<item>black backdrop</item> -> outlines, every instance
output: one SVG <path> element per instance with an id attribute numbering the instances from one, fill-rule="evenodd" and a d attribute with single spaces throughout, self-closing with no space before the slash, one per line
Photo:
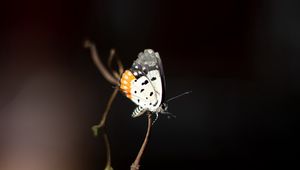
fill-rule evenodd
<path id="1" fill-rule="evenodd" d="M 180 1 L 138 0 L 126 1 L 120 0 L 56 1 L 32 1 L 12 2 L 2 4 L 1 25 L 1 107 L 12 101 L 25 80 L 32 75 L 47 69 L 57 71 L 68 72 L 77 83 L 81 82 L 86 89 L 84 101 L 90 106 L 76 119 L 81 129 L 82 149 L 75 153 L 84 157 L 86 167 L 98 169 L 104 166 L 105 160 L 103 141 L 92 137 L 89 127 L 96 123 L 113 88 L 99 74 L 89 57 L 89 52 L 82 47 L 83 40 L 88 38 L 95 42 L 104 61 L 111 47 L 116 49 L 125 66 L 129 67 L 139 52 L 146 48 L 151 48 L 160 53 L 164 64 L 167 83 L 167 97 L 171 97 L 185 91 L 193 90 L 192 94 L 173 101 L 169 106 L 169 111 L 177 115 L 176 119 L 169 120 L 162 115 L 153 128 L 151 139 L 142 161 L 142 169 L 156 169 L 160 167 L 174 167 L 187 164 L 195 169 L 201 168 L 200 162 L 210 160 L 295 159 L 299 149 L 296 137 L 296 129 L 298 106 L 295 99 L 299 97 L 300 87 L 299 75 L 300 13 L 300 2 L 272 0 L 254 1 L 250 0 L 244 1 L 231 0 L 223 1 Z M 146 117 L 132 119 L 130 115 L 135 105 L 119 94 L 114 104 L 109 119 L 108 130 L 112 144 L 112 161 L 115 169 L 125 169 L 131 164 L 142 141 L 146 127 Z"/>

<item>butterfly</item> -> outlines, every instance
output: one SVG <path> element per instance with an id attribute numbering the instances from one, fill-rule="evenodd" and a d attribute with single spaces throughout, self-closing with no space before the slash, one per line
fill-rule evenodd
<path id="1" fill-rule="evenodd" d="M 131 68 L 127 70 L 125 70 L 121 77 L 120 82 L 120 90 L 132 101 L 137 105 L 131 116 L 135 118 L 142 115 L 147 111 L 149 111 L 156 114 L 156 120 L 158 117 L 158 113 L 166 114 L 170 116 L 175 116 L 167 111 L 168 107 L 167 102 L 183 95 L 187 94 L 188 92 L 182 94 L 174 97 L 166 101 L 165 99 L 166 87 L 166 83 L 163 68 L 162 62 L 158 52 L 155 52 L 149 48 L 138 54 L 138 58 L 134 61 Z"/>
<path id="2" fill-rule="evenodd" d="M 167 105 L 165 101 L 166 83 L 162 63 L 158 52 L 154 52 L 152 49 L 147 49 L 142 52 L 138 54 L 138 58 L 134 61 L 132 66 L 129 70 L 125 70 L 121 77 L 120 82 L 120 88 L 123 93 L 132 101 L 137 105 L 136 109 L 132 112 L 132 117 L 136 117 L 140 116 L 147 111 L 149 111 L 158 115 L 158 113 L 167 113 Z"/>

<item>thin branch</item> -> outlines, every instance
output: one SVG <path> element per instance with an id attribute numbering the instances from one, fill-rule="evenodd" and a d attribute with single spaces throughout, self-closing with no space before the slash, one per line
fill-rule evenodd
<path id="1" fill-rule="evenodd" d="M 140 165 L 140 161 L 143 154 L 146 146 L 148 142 L 150 133 L 151 131 L 152 124 L 151 113 L 149 112 L 147 112 L 148 119 L 148 123 L 147 132 L 143 143 L 135 160 L 132 164 L 131 166 L 131 170 L 139 170 Z"/>
<path id="2" fill-rule="evenodd" d="M 112 104 L 118 92 L 119 88 L 115 88 L 115 89 L 112 94 L 111 97 L 110 97 L 105 110 L 98 124 L 93 126 L 92 129 L 94 136 L 98 136 L 99 132 L 98 134 L 99 129 L 103 128 L 105 126 L 108 114 Z"/>
<path id="3" fill-rule="evenodd" d="M 113 48 L 110 52 L 110 55 L 108 59 L 108 64 L 107 64 L 111 72 L 109 72 L 102 62 L 97 52 L 97 50 L 95 44 L 88 40 L 87 39 L 84 43 L 84 48 L 89 48 L 91 53 L 91 57 L 94 63 L 97 67 L 100 72 L 107 81 L 117 86 L 110 97 L 104 112 L 98 124 L 93 126 L 92 129 L 94 136 L 98 136 L 99 132 L 99 129 L 103 129 L 105 127 L 108 114 L 114 100 L 119 90 L 119 82 L 120 76 L 123 72 L 123 66 L 120 59 L 118 58 L 117 58 L 115 54 L 115 50 Z M 107 133 L 103 130 L 102 134 L 103 134 L 104 139 L 106 148 L 107 156 L 107 160 L 105 170 L 113 170 L 112 166 L 111 165 L 111 155 L 110 144 Z M 114 58 L 116 57 L 116 61 L 118 66 L 118 72 L 116 71 L 111 67 L 113 58 Z"/>
<path id="4" fill-rule="evenodd" d="M 85 48 L 89 48 L 91 53 L 92 60 L 106 80 L 114 85 L 118 86 L 119 84 L 120 75 L 123 73 L 124 69 L 120 59 L 115 55 L 115 51 L 113 48 L 110 52 L 110 55 L 108 59 L 108 63 L 107 65 L 111 72 L 110 73 L 106 67 L 105 67 L 100 58 L 98 55 L 97 50 L 95 44 L 91 42 L 87 39 L 84 43 Z M 134 162 L 133 162 L 131 166 L 131 170 L 139 170 L 140 165 L 140 161 L 142 157 L 147 144 L 149 139 L 149 137 L 151 130 L 152 122 L 151 113 L 147 111 L 148 121 L 148 125 L 146 135 L 143 143 Z M 106 123 L 107 117 L 110 109 L 119 89 L 118 87 L 117 87 L 112 94 L 108 102 L 105 110 L 100 121 L 99 120 L 99 124 L 93 126 L 92 128 L 94 135 L 94 136 L 98 136 L 99 132 L 99 129 L 104 128 Z M 105 141 L 105 145 L 107 150 L 107 161 L 106 165 L 105 170 L 114 170 L 111 166 L 111 156 L 110 145 L 109 141 L 108 136 L 104 130 L 103 132 L 103 136 Z M 112 66 L 112 62 L 115 57 L 118 68 L 118 72 L 114 70 Z"/>
<path id="5" fill-rule="evenodd" d="M 114 77 L 118 80 L 120 80 L 120 76 L 123 72 L 124 68 L 123 70 L 123 65 L 120 59 L 116 54 L 116 53 L 115 49 L 111 49 L 110 52 L 109 59 L 108 57 L 107 65 L 111 72 Z M 116 59 L 116 61 L 118 68 L 118 72 L 113 69 L 112 63 L 113 59 Z"/>
<path id="6" fill-rule="evenodd" d="M 107 154 L 107 160 L 106 165 L 104 170 L 113 170 L 112 166 L 111 165 L 111 155 L 110 144 L 107 133 L 105 131 L 103 134 L 106 148 Z"/>
<path id="7" fill-rule="evenodd" d="M 94 63 L 97 67 L 106 80 L 111 83 L 115 85 L 119 84 L 118 83 L 118 79 L 115 78 L 107 69 L 103 64 L 97 52 L 97 50 L 95 44 L 88 40 L 87 39 L 84 43 L 84 47 L 87 48 L 89 48 L 91 53 L 91 57 L 92 57 Z"/>

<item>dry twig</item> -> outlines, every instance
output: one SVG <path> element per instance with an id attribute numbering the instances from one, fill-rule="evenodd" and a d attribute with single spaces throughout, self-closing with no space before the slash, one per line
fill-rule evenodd
<path id="1" fill-rule="evenodd" d="M 91 53 L 91 57 L 94 63 L 100 72 L 107 81 L 116 86 L 118 85 L 119 79 L 123 71 L 123 66 L 119 58 L 116 59 L 119 69 L 118 67 L 118 72 L 112 69 L 112 64 L 111 64 L 115 56 L 115 51 L 113 48 L 110 52 L 110 55 L 108 61 L 108 66 L 111 70 L 111 72 L 105 67 L 98 54 L 95 44 L 88 40 L 87 39 L 84 43 L 84 48 L 89 48 Z M 111 107 L 112 103 L 114 100 L 116 96 L 119 89 L 116 87 L 109 100 L 106 108 L 98 124 L 93 126 L 92 129 L 94 136 L 96 136 L 99 134 L 98 131 L 105 126 L 106 120 L 107 120 L 107 116 Z"/>
<path id="2" fill-rule="evenodd" d="M 84 43 L 84 47 L 90 49 L 92 59 L 94 63 L 97 67 L 102 75 L 103 75 L 106 80 L 114 85 L 117 85 L 118 83 L 118 77 L 114 77 L 107 69 L 102 62 L 97 52 L 97 50 L 95 44 L 88 40 L 87 39 Z M 114 55 L 114 53 L 112 53 L 110 54 Z M 120 74 L 123 72 L 119 73 Z M 115 56 L 111 56 L 113 57 Z M 111 60 L 112 62 L 112 59 Z"/>
<path id="3" fill-rule="evenodd" d="M 104 139 L 107 152 L 107 160 L 105 170 L 113 170 L 112 166 L 111 165 L 111 157 L 110 144 L 107 133 L 105 132 L 104 128 L 106 124 L 107 117 L 110 109 L 119 89 L 118 87 L 119 85 L 119 81 L 120 77 L 124 70 L 123 66 L 120 59 L 116 56 L 114 48 L 110 51 L 110 55 L 108 59 L 108 63 L 107 65 L 110 70 L 110 73 L 108 70 L 104 65 L 101 60 L 97 52 L 96 45 L 88 40 L 87 39 L 84 43 L 84 48 L 89 48 L 91 53 L 91 57 L 94 63 L 100 72 L 107 81 L 116 86 L 116 88 L 115 89 L 110 97 L 104 112 L 98 124 L 93 126 L 92 129 L 94 136 L 98 136 L 99 134 L 99 130 L 103 130 L 100 132 L 102 132 Z M 131 166 L 131 170 L 139 170 L 140 165 L 140 161 L 143 154 L 146 146 L 148 142 L 152 124 L 151 113 L 147 112 L 148 119 L 148 123 L 147 132 L 143 143 L 135 160 L 132 164 Z M 115 71 L 112 66 L 112 62 L 115 57 L 116 59 L 116 63 L 118 67 L 118 71 Z"/>
<path id="4" fill-rule="evenodd" d="M 132 164 L 131 166 L 131 170 L 139 170 L 140 165 L 140 161 L 143 154 L 146 146 L 148 142 L 151 130 L 152 125 L 152 121 L 151 114 L 150 112 L 147 112 L 148 120 L 148 125 L 147 130 L 144 141 L 135 160 Z"/>
<path id="5" fill-rule="evenodd" d="M 112 97 L 110 97 L 105 110 L 98 124 L 93 126 L 92 125 L 92 129 L 94 136 L 98 136 L 99 132 L 99 130 L 102 130 L 100 129 L 105 127 L 105 126 L 108 114 L 114 100 L 117 94 L 119 89 L 117 88 L 116 87 L 111 96 Z"/>
<path id="6" fill-rule="evenodd" d="M 118 85 L 118 82 L 120 75 L 123 71 L 123 67 L 121 61 L 118 61 L 118 58 L 117 62 L 119 66 L 119 73 L 115 72 L 117 71 L 112 70 L 112 73 L 109 72 L 104 65 L 101 60 L 97 52 L 96 45 L 88 40 L 87 39 L 84 43 L 84 47 L 90 49 L 92 59 L 94 63 L 100 72 L 106 80 L 114 85 Z M 107 156 L 107 160 L 105 168 L 105 170 L 113 170 L 112 166 L 111 165 L 111 155 L 110 144 L 107 133 L 106 133 L 104 129 L 109 111 L 116 96 L 119 89 L 117 86 L 112 94 L 108 102 L 104 112 L 98 124 L 93 126 L 92 129 L 94 136 L 98 136 L 100 128 L 101 130 L 102 128 L 102 132 L 106 148 Z M 111 67 L 111 63 L 115 55 L 115 51 L 112 49 L 110 53 L 109 59 L 108 62 L 108 66 Z"/>
<path id="7" fill-rule="evenodd" d="M 113 170 L 113 169 L 111 165 L 111 155 L 110 148 L 110 144 L 107 133 L 105 132 L 104 131 L 103 135 L 105 143 L 105 145 L 107 149 L 107 160 L 106 165 L 104 170 Z"/>

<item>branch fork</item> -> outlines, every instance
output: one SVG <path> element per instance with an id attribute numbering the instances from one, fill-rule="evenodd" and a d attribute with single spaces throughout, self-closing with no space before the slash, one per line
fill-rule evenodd
<path id="1" fill-rule="evenodd" d="M 84 43 L 84 47 L 90 50 L 92 60 L 99 71 L 108 82 L 112 84 L 116 87 L 113 92 L 108 101 L 107 105 L 103 114 L 98 124 L 92 126 L 93 135 L 96 137 L 100 134 L 99 131 L 101 130 L 104 139 L 107 152 L 107 160 L 105 170 L 113 170 L 112 166 L 111 165 L 111 155 L 110 144 L 107 133 L 106 133 L 104 129 L 105 129 L 107 117 L 110 110 L 113 102 L 119 90 L 119 82 L 121 75 L 124 71 L 124 69 L 123 65 L 121 61 L 116 54 L 115 50 L 111 49 L 107 64 L 108 68 L 106 68 L 98 54 L 95 44 L 88 40 L 87 39 Z M 148 121 L 147 131 L 145 137 L 145 138 L 141 147 L 135 160 L 132 164 L 131 166 L 131 170 L 139 170 L 140 165 L 140 161 L 141 159 L 149 139 L 152 123 L 151 113 L 147 111 Z M 112 66 L 112 62 L 115 58 L 116 62 L 118 68 L 117 72 Z"/>

